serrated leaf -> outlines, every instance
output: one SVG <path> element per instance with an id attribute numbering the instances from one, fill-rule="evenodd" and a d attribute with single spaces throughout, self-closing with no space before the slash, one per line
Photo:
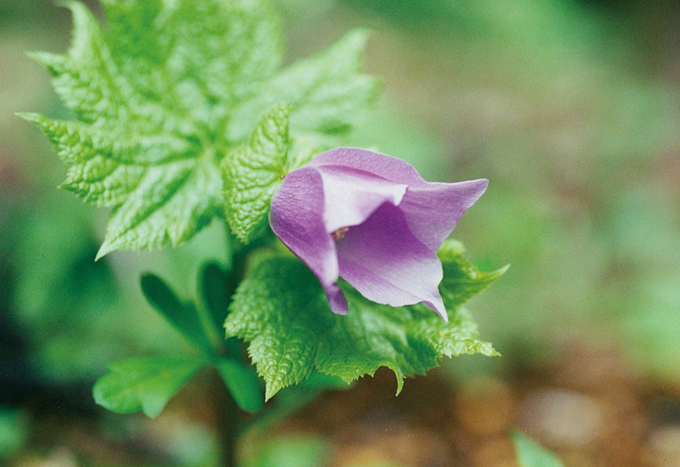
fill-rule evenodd
<path id="1" fill-rule="evenodd" d="M 465 249 L 462 243 L 452 239 L 447 239 L 436 253 L 442 262 L 444 277 L 440 286 L 440 292 L 447 308 L 453 309 L 463 304 L 483 290 L 495 281 L 509 269 L 510 265 L 488 273 L 481 272 L 464 257 Z"/>
<path id="2" fill-rule="evenodd" d="M 72 46 L 66 56 L 42 53 L 32 55 L 45 64 L 54 76 L 54 87 L 66 105 L 74 111 L 80 122 L 56 122 L 37 116 L 31 116 L 56 145 L 63 160 L 71 166 L 64 187 L 87 201 L 104 206 L 113 206 L 105 240 L 97 257 L 117 249 L 139 249 L 181 244 L 190 238 L 220 212 L 223 185 L 217 165 L 232 144 L 224 138 L 230 109 L 242 100 L 253 97 L 256 89 L 272 76 L 280 62 L 280 40 L 277 20 L 265 3 L 253 0 L 219 0 L 163 2 L 156 0 L 136 0 L 125 2 L 110 0 L 104 4 L 108 30 L 103 29 L 83 4 L 71 2 L 65 5 L 73 11 L 74 27 Z"/>
<path id="3" fill-rule="evenodd" d="M 149 304 L 160 314 L 178 331 L 193 343 L 207 355 L 214 353 L 210 338 L 206 333 L 206 329 L 201 317 L 195 305 L 189 302 L 182 302 L 162 279 L 150 272 L 142 276 L 140 282 L 142 291 Z"/>
<path id="4" fill-rule="evenodd" d="M 262 408 L 264 402 L 262 395 L 260 381 L 252 368 L 247 368 L 235 361 L 230 359 L 220 359 L 216 364 L 216 368 L 237 404 L 242 410 L 250 412 L 255 412 Z"/>
<path id="5" fill-rule="evenodd" d="M 356 29 L 348 33 L 331 46 L 314 57 L 298 62 L 284 70 L 269 83 L 257 98 L 244 103 L 234 111 L 234 124 L 230 128 L 231 139 L 239 139 L 244 137 L 262 113 L 277 102 L 288 102 L 292 107 L 290 118 L 293 136 L 300 134 L 314 134 L 322 149 L 328 149 L 333 143 L 333 137 L 348 131 L 362 111 L 366 109 L 378 96 L 381 86 L 376 79 L 360 73 L 361 62 L 368 33 L 362 29 Z"/>
<path id="6" fill-rule="evenodd" d="M 288 123 L 289 109 L 288 104 L 277 104 L 264 115 L 256 127 L 247 144 L 233 152 L 231 156 L 224 159 L 222 164 L 226 190 L 226 217 L 232 232 L 244 243 L 249 243 L 267 221 L 271 199 L 286 173 L 286 159 L 289 147 Z"/>
<path id="7" fill-rule="evenodd" d="M 564 465 L 556 455 L 547 449 L 537 443 L 520 431 L 514 431 L 511 436 L 514 443 L 517 454 L 518 462 L 521 467 L 564 467 Z"/>
<path id="8" fill-rule="evenodd" d="M 93 395 L 96 403 L 114 412 L 124 414 L 142 411 L 149 417 L 154 418 L 160 413 L 167 403 L 197 371 L 206 365 L 205 361 L 199 358 L 183 356 L 153 356 L 147 357 L 135 358 L 114 363 L 109 368 L 110 373 L 98 380 L 93 389 Z"/>
<path id="9" fill-rule="evenodd" d="M 397 375 L 399 393 L 405 376 L 423 373 L 437 365 L 442 356 L 453 356 L 465 353 L 481 353 L 488 356 L 497 355 L 491 345 L 478 339 L 476 327 L 468 312 L 458 306 L 464 294 L 451 293 L 455 305 L 449 307 L 450 318 L 448 324 L 424 305 L 395 308 L 369 302 L 346 284 L 341 284 L 350 304 L 348 315 L 340 316 L 332 313 L 318 281 L 305 265 L 294 257 L 268 253 L 255 260 L 237 291 L 225 325 L 228 335 L 238 336 L 249 343 L 248 351 L 260 374 L 266 380 L 266 400 L 282 388 L 302 381 L 314 371 L 340 377 L 348 382 L 367 374 L 372 375 L 381 365 L 390 368 Z M 458 262 L 447 263 L 444 270 L 460 279 L 448 278 L 446 289 L 473 287 L 478 282 L 487 281 L 486 277 L 474 278 L 460 270 L 461 261 L 454 255 Z"/>
<path id="10" fill-rule="evenodd" d="M 376 96 L 376 82 L 358 72 L 365 33 L 351 33 L 327 51 L 276 74 L 281 58 L 282 42 L 277 18 L 266 0 L 128 0 L 104 0 L 105 29 L 81 2 L 65 2 L 74 15 L 73 43 L 66 55 L 36 52 L 31 55 L 50 70 L 56 92 L 77 117 L 78 122 L 62 122 L 28 114 L 23 117 L 36 123 L 50 138 L 70 169 L 62 187 L 93 204 L 113 207 L 98 258 L 116 249 L 144 249 L 183 244 L 223 211 L 224 201 L 219 165 L 226 154 L 243 144 L 263 112 L 278 102 L 291 102 L 295 141 L 292 160 L 303 162 L 310 157 L 309 148 L 322 148 L 326 140 L 340 130 L 349 128 L 360 110 Z"/>

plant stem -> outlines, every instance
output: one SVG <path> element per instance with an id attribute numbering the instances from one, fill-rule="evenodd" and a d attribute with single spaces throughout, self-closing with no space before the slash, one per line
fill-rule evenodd
<path id="1" fill-rule="evenodd" d="M 223 382 L 219 374 L 215 371 L 214 378 L 215 409 L 218 422 L 218 442 L 220 443 L 221 457 L 220 465 L 223 467 L 236 467 L 237 427 L 240 417 L 239 410 L 233 398 Z"/>
<path id="2" fill-rule="evenodd" d="M 236 450 L 242 413 L 218 373 L 215 373 L 215 392 L 216 414 L 218 419 L 219 441 L 222 456 L 220 465 L 224 467 L 236 467 Z M 230 236 L 231 252 L 231 270 L 229 274 L 229 280 L 233 288 L 232 293 L 245 276 L 248 257 L 251 252 L 264 244 L 268 241 L 261 239 L 248 245 L 237 244 L 238 240 Z M 245 355 L 233 338 L 227 341 L 227 351 L 236 357 Z"/>

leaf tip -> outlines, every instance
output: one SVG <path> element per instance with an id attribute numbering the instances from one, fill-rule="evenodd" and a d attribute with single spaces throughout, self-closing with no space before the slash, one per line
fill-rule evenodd
<path id="1" fill-rule="evenodd" d="M 84 5 L 80 2 L 73 0 L 56 0 L 54 3 L 56 7 L 66 8 L 72 11 L 74 11 L 80 7 L 84 7 Z"/>
<path id="2" fill-rule="evenodd" d="M 267 383 L 266 386 L 264 402 L 266 403 L 267 402 L 278 393 L 281 388 L 278 384 L 276 385 Z"/>
<path id="3" fill-rule="evenodd" d="M 481 347 L 478 353 L 487 357 L 502 357 L 502 354 L 495 349 L 491 343 L 485 342 L 481 344 Z"/>
<path id="4" fill-rule="evenodd" d="M 18 112 L 14 115 L 24 120 L 35 124 L 39 124 L 39 123 L 43 117 L 42 115 L 38 113 L 24 112 Z"/>
<path id="5" fill-rule="evenodd" d="M 103 378 L 98 379 L 92 387 L 92 395 L 94 400 L 96 404 L 108 409 L 106 405 L 106 399 L 104 395 L 104 392 L 102 388 L 103 384 L 102 383 Z"/>
<path id="6" fill-rule="evenodd" d="M 511 266 L 511 264 L 509 263 L 504 266 L 500 268 L 496 271 L 496 273 L 499 277 L 506 273 L 510 268 Z"/>
<path id="7" fill-rule="evenodd" d="M 403 389 L 404 383 L 404 375 L 400 368 L 398 366 L 394 365 L 387 365 L 388 368 L 393 371 L 396 377 L 397 381 L 397 385 L 396 396 L 399 396 Z"/>
<path id="8" fill-rule="evenodd" d="M 42 51 L 27 51 L 24 52 L 27 57 L 41 64 L 45 65 L 49 65 L 54 62 L 59 55 L 48 52 Z"/>
<path id="9" fill-rule="evenodd" d="M 367 27 L 361 27 L 361 26 L 353 29 L 348 32 L 341 40 L 343 40 L 350 44 L 354 47 L 358 49 L 362 49 L 365 45 L 371 33 L 371 29 Z"/>
<path id="10" fill-rule="evenodd" d="M 159 407 L 155 406 L 143 405 L 142 410 L 143 413 L 148 417 L 152 419 L 155 419 L 162 411 L 165 406 L 165 405 Z"/>
<path id="11" fill-rule="evenodd" d="M 95 258 L 95 262 L 102 258 L 108 254 L 116 249 L 116 248 L 112 246 L 109 242 L 105 241 L 101 246 L 97 253 Z"/>

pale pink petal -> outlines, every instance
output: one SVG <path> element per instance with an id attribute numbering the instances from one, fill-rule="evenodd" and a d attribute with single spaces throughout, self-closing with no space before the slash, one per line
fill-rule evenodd
<path id="1" fill-rule="evenodd" d="M 421 302 L 432 308 L 446 320 L 447 314 L 437 287 L 443 277 L 442 266 L 437 256 L 410 231 L 404 215 L 399 208 L 389 203 L 385 203 L 363 223 L 350 228 L 341 239 L 337 241 L 337 247 L 340 276 L 348 282 L 365 297 L 373 302 L 395 306 L 410 305 Z"/>
<path id="2" fill-rule="evenodd" d="M 323 181 L 317 169 L 311 168 L 303 168 L 288 174 L 272 199 L 269 219 L 273 232 L 295 255 L 307 265 L 320 281 L 328 297 L 330 308 L 336 313 L 347 314 L 347 301 L 337 284 L 339 272 L 335 242 L 326 229 L 324 218 L 324 198 Z"/>
<path id="3" fill-rule="evenodd" d="M 363 222 L 380 206 L 386 202 L 397 205 L 402 201 L 407 189 L 407 185 L 391 182 L 367 172 L 348 167 L 334 166 L 322 166 L 316 168 L 322 176 L 325 201 L 324 218 L 328 234 L 340 228 L 357 225 Z"/>

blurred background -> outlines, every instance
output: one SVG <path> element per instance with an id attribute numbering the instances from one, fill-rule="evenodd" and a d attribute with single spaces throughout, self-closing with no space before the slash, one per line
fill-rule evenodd
<path id="1" fill-rule="evenodd" d="M 341 392 L 331 392 L 267 432 L 247 434 L 241 445 L 244 466 L 516 466 L 508 431 L 518 427 L 556 452 L 567 466 L 680 466 L 680 5 L 673 1 L 557 0 L 276 0 L 285 21 L 290 61 L 315 53 L 357 24 L 374 30 L 366 53 L 365 70 L 381 78 L 386 86 L 380 103 L 354 135 L 351 143 L 400 157 L 414 164 L 427 180 L 454 181 L 483 177 L 491 180 L 488 192 L 462 219 L 453 236 L 465 242 L 470 257 L 484 271 L 512 263 L 510 272 L 470 304 L 483 338 L 494 343 L 503 358 L 463 357 L 447 361 L 426 376 L 408 380 L 398 399 L 393 375 L 381 372 Z M 95 264 L 107 214 L 56 188 L 67 172 L 38 129 L 14 116 L 15 112 L 41 112 L 56 118 L 71 118 L 51 90 L 47 71 L 24 55 L 27 50 L 67 51 L 71 26 L 69 13 L 46 0 L 0 0 L 0 465 L 23 466 L 216 465 L 218 448 L 210 393 L 200 379 L 181 393 L 158 419 L 110 414 L 93 403 L 90 388 L 109 362 L 126 357 L 180 349 L 186 345 L 143 300 L 138 283 L 141 271 L 157 272 L 188 298 L 195 296 L 197 269 L 206 260 L 224 261 L 224 229 L 215 223 L 184 248 L 147 253 L 116 252 Z"/>

